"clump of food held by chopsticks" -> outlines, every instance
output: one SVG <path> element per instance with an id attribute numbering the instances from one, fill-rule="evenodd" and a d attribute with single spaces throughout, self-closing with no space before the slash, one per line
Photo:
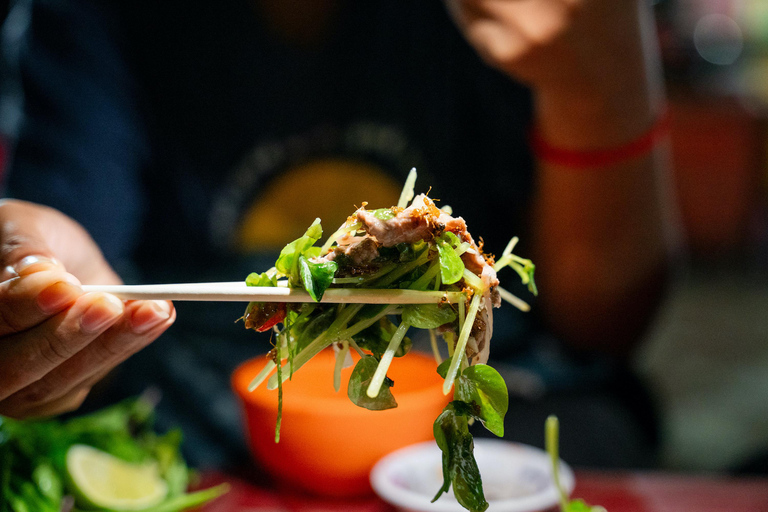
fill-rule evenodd
<path id="1" fill-rule="evenodd" d="M 348 352 L 353 349 L 360 357 L 350 377 L 348 393 L 353 404 L 372 410 L 382 410 L 398 406 L 390 389 L 393 383 L 385 376 L 393 358 L 405 355 L 412 345 L 406 335 L 410 327 L 428 330 L 446 394 L 454 387 L 454 398 L 435 421 L 433 433 L 443 453 L 443 484 L 434 499 L 453 487 L 457 500 L 468 510 L 479 511 L 487 509 L 479 473 L 473 454 L 469 424 L 476 419 L 497 436 L 502 436 L 509 395 L 501 375 L 487 364 L 493 327 L 492 309 L 505 300 L 526 311 L 527 304 L 499 286 L 498 271 L 510 266 L 534 295 L 534 263 L 511 253 L 518 239 L 513 238 L 497 261 L 483 250 L 482 240 L 477 244 L 462 218 L 453 216 L 449 207 L 440 208 L 425 194 L 414 196 L 415 173 L 412 169 L 397 206 L 369 211 L 364 203 L 320 246 L 316 245 L 323 236 L 319 218 L 314 221 L 303 236 L 285 246 L 272 269 L 247 276 L 246 283 L 251 286 L 287 286 L 305 289 L 315 302 L 300 304 L 250 302 L 244 316 L 246 328 L 277 333 L 267 366 L 250 384 L 251 391 L 267 380 L 267 387 L 279 389 L 276 442 L 279 438 L 282 383 L 322 350 L 332 345 L 338 354 L 333 383 L 339 390 L 341 369 L 352 362 Z M 388 289 L 387 304 L 322 304 L 323 293 L 331 287 L 353 290 Z M 442 292 L 433 301 L 422 304 L 400 304 L 395 290 Z M 439 334 L 447 345 L 448 359 L 442 362 L 437 340 Z"/>

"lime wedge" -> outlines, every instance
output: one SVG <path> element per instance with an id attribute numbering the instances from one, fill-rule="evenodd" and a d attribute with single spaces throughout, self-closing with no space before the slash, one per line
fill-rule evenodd
<path id="1" fill-rule="evenodd" d="M 66 465 L 69 479 L 74 489 L 78 503 L 86 506 L 120 511 L 139 510 L 156 505 L 164 500 L 168 491 L 167 484 L 161 477 L 156 463 L 134 464 L 119 459 L 110 454 L 87 445 L 77 444 L 70 447 L 66 455 Z"/>

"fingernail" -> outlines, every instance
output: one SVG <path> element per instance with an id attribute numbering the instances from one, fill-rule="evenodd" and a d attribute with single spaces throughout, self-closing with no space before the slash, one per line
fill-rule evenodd
<path id="1" fill-rule="evenodd" d="M 3 272 L 3 276 L 2 280 L 4 281 L 11 278 L 18 277 L 18 273 L 16 271 L 13 266 L 9 265 L 4 268 Z"/>
<path id="2" fill-rule="evenodd" d="M 37 303 L 42 312 L 48 315 L 56 313 L 62 310 L 67 306 L 75 302 L 82 292 L 79 283 L 67 281 L 61 281 L 53 284 L 41 291 L 37 297 Z"/>
<path id="3" fill-rule="evenodd" d="M 25 257 L 13 266 L 13 269 L 17 275 L 21 276 L 47 269 L 53 266 L 58 266 L 59 264 L 55 259 L 43 256 L 34 255 L 30 255 Z"/>
<path id="4" fill-rule="evenodd" d="M 169 319 L 171 315 L 171 305 L 166 301 L 147 301 L 135 310 L 131 318 L 131 326 L 133 331 L 138 334 L 143 334 Z"/>
<path id="5" fill-rule="evenodd" d="M 81 319 L 81 330 L 88 334 L 94 334 L 102 331 L 117 320 L 123 314 L 123 303 L 117 298 L 112 295 L 106 294 L 102 294 L 85 312 Z"/>

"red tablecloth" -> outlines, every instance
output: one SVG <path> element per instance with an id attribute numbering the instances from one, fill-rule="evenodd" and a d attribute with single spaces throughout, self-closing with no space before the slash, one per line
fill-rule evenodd
<path id="1" fill-rule="evenodd" d="M 768 512 L 768 478 L 738 478 L 697 476 L 663 473 L 605 473 L 577 472 L 577 485 L 573 496 L 584 498 L 589 504 L 600 504 L 610 512 Z"/>
<path id="2" fill-rule="evenodd" d="M 662 473 L 592 472 L 578 471 L 576 475 L 577 483 L 573 496 L 581 498 L 593 505 L 602 505 L 610 512 L 768 512 L 768 478 L 738 478 L 696 476 Z M 202 482 L 203 486 L 226 481 L 232 485 L 230 492 L 203 508 L 204 512 L 395 512 L 394 508 L 373 496 L 350 500 L 311 497 L 256 485 L 241 479 L 214 473 L 204 473 Z"/>

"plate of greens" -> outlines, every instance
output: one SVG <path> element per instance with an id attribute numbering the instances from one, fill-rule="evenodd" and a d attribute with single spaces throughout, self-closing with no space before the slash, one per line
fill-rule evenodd
<path id="1" fill-rule="evenodd" d="M 160 435 L 153 430 L 155 401 L 145 396 L 132 398 L 95 412 L 67 419 L 17 420 L 0 416 L 0 512 L 57 512 L 85 510 L 96 511 L 175 512 L 197 507 L 214 499 L 228 490 L 227 484 L 188 493 L 191 473 L 180 452 L 181 432 L 175 429 Z"/>

